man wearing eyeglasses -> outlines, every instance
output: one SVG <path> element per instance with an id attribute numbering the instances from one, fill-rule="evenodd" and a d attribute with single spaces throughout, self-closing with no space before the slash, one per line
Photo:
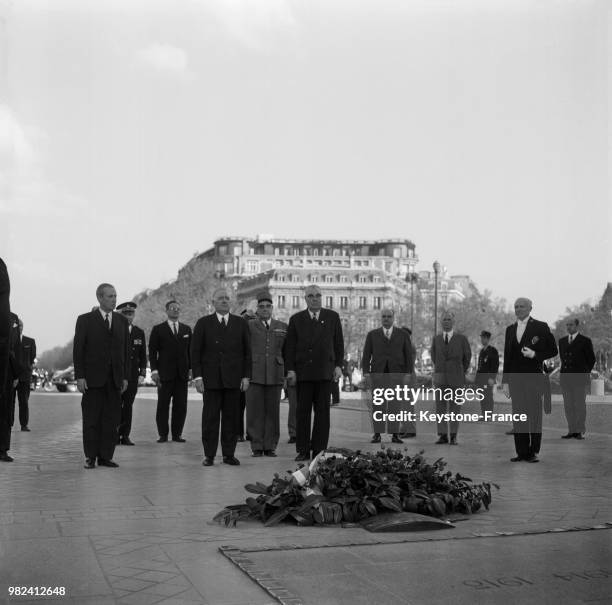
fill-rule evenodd
<path id="1" fill-rule="evenodd" d="M 344 353 L 343 333 L 339 315 L 335 311 L 322 308 L 322 299 L 321 290 L 313 285 L 306 288 L 305 297 L 307 309 L 295 314 L 290 318 L 285 349 L 285 364 L 287 371 L 287 381 L 289 385 L 297 385 L 296 438 L 297 461 L 305 461 L 310 459 L 311 451 L 313 457 L 328 446 L 330 422 L 330 401 L 332 381 L 341 379 Z"/>

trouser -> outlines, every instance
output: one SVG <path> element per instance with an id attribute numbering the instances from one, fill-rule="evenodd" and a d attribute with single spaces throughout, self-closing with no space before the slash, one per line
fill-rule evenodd
<path id="1" fill-rule="evenodd" d="M 569 433 L 585 433 L 586 408 L 586 395 L 588 380 L 588 375 L 584 374 L 568 374 L 564 373 L 560 375 L 560 381 L 564 403 L 565 415 L 567 420 Z"/>
<path id="2" fill-rule="evenodd" d="M 494 406 L 493 392 L 495 387 L 487 384 L 482 385 L 478 387 L 483 389 L 483 394 L 484 398 L 480 401 L 481 410 L 481 414 L 484 415 L 486 411 L 493 412 Z"/>
<path id="3" fill-rule="evenodd" d="M 383 414 L 400 414 L 402 410 L 413 411 L 408 402 L 399 401 L 394 398 L 382 397 L 383 401 L 378 403 L 372 402 L 372 419 L 373 431 L 377 434 L 386 432 L 387 433 L 396 434 L 400 432 L 400 421 L 383 420 Z M 388 389 L 395 391 L 396 386 L 402 384 L 404 378 L 403 374 L 385 372 L 371 375 L 372 387 L 373 394 L 375 390 L 382 393 Z M 380 418 L 378 421 L 374 418 Z"/>
<path id="4" fill-rule="evenodd" d="M 119 437 L 129 437 L 131 431 L 132 421 L 133 404 L 137 393 L 138 385 L 138 380 L 133 381 L 129 381 L 127 389 L 121 396 L 121 417 L 118 431 Z"/>
<path id="5" fill-rule="evenodd" d="M 187 399 L 188 381 L 178 377 L 171 380 L 163 381 L 158 389 L 158 399 L 156 415 L 156 423 L 159 436 L 163 438 L 168 438 L 169 430 L 168 424 L 170 403 L 172 399 L 172 405 L 171 430 L 172 438 L 177 438 L 181 437 L 183 431 L 187 410 Z"/>
<path id="6" fill-rule="evenodd" d="M 20 381 L 14 391 L 13 406 L 15 405 L 15 396 L 18 400 L 19 412 L 19 421 L 21 427 L 27 427 L 29 422 L 29 409 L 30 385 L 30 381 L 26 382 Z M 13 419 L 11 425 L 14 424 L 14 411 L 12 412 Z"/>
<path id="7" fill-rule="evenodd" d="M 456 415 L 461 412 L 462 406 L 454 402 L 454 388 L 446 386 L 436 386 L 435 389 L 440 389 L 442 395 L 448 397 L 448 392 L 453 390 L 452 399 L 447 401 L 436 392 L 436 414 L 454 413 Z M 455 420 L 453 421 L 437 421 L 437 434 L 441 436 L 446 436 L 449 431 L 451 436 L 458 434 L 459 422 Z"/>
<path id="8" fill-rule="evenodd" d="M 512 401 L 512 414 L 526 414 L 527 420 L 514 422 L 514 436 L 516 455 L 522 458 L 529 458 L 539 453 L 541 444 L 542 430 L 542 408 L 541 375 L 537 373 L 516 375 L 512 378 L 510 384 L 510 393 Z"/>
<path id="9" fill-rule="evenodd" d="M 340 388 L 339 381 L 335 380 L 332 380 L 331 385 L 331 402 L 334 404 L 338 404 L 340 401 Z"/>
<path id="10" fill-rule="evenodd" d="M 240 394 L 240 404 L 239 408 L 238 429 L 238 438 L 245 438 L 245 413 L 247 402 L 247 398 L 246 393 L 241 391 Z M 247 434 L 250 435 L 249 430 L 247 425 Z"/>
<path id="11" fill-rule="evenodd" d="M 330 404 L 331 380 L 324 380 L 320 381 L 297 381 L 296 435 L 296 449 L 298 453 L 307 455 L 312 450 L 313 456 L 326 448 L 328 443 L 330 424 Z M 311 417 L 314 410 L 314 415 L 311 434 Z"/>
<path id="12" fill-rule="evenodd" d="M 114 383 L 111 375 L 104 386 L 97 388 L 89 387 L 83 395 L 81 403 L 83 423 L 83 439 L 85 458 L 99 458 L 111 460 L 113 456 L 117 438 L 117 429 L 121 416 L 121 405 L 120 390 Z"/>
<path id="13" fill-rule="evenodd" d="M 0 452 L 6 452 L 10 450 L 11 436 L 11 415 L 10 410 L 14 408 L 11 390 L 12 392 L 11 386 L 0 384 Z"/>
<path id="14" fill-rule="evenodd" d="M 289 409 L 288 412 L 288 419 L 287 423 L 288 433 L 289 437 L 296 437 L 296 421 L 297 399 L 297 386 L 287 386 L 287 393 Z"/>
<path id="15" fill-rule="evenodd" d="M 247 420 L 247 430 L 251 438 L 251 447 L 253 451 L 262 450 L 275 450 L 278 444 L 280 433 L 280 427 L 279 414 L 281 385 L 264 385 L 251 383 L 246 394 L 247 404 L 246 412 Z"/>
<path id="16" fill-rule="evenodd" d="M 238 433 L 240 398 L 240 389 L 205 389 L 203 396 L 202 423 L 202 439 L 205 457 L 214 458 L 217 451 L 219 440 L 219 426 L 221 429 L 221 447 L 223 456 L 233 456 L 235 451 Z"/>

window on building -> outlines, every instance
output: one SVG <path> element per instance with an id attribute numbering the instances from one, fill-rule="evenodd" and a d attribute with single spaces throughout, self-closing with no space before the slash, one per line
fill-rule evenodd
<path id="1" fill-rule="evenodd" d="M 319 251 L 316 247 L 312 252 L 313 256 L 317 256 L 319 255 Z"/>
<path id="2" fill-rule="evenodd" d="M 374 297 L 373 298 L 373 308 L 376 309 L 381 309 L 382 302 L 382 298 L 378 296 Z"/>
<path id="3" fill-rule="evenodd" d="M 292 308 L 296 309 L 300 307 L 300 297 L 298 296 L 292 296 Z"/>
<path id="4" fill-rule="evenodd" d="M 326 275 L 325 278 L 325 282 L 328 283 L 332 283 L 334 279 L 332 275 Z"/>
<path id="5" fill-rule="evenodd" d="M 373 282 L 378 283 L 380 282 L 380 276 L 376 275 L 374 276 L 373 277 Z"/>
<path id="6" fill-rule="evenodd" d="M 394 247 L 393 250 L 393 257 L 396 258 L 400 258 L 401 256 L 401 248 L 399 247 Z"/>
<path id="7" fill-rule="evenodd" d="M 276 276 L 276 280 L 280 282 L 285 282 L 286 280 L 286 276 L 283 274 L 277 274 Z"/>
<path id="8" fill-rule="evenodd" d="M 345 310 L 348 309 L 348 297 L 346 296 L 341 296 L 340 299 L 340 308 Z"/>
<path id="9" fill-rule="evenodd" d="M 283 309 L 285 308 L 286 300 L 285 295 L 278 295 L 277 300 L 277 308 Z"/>
<path id="10" fill-rule="evenodd" d="M 345 283 L 349 282 L 348 281 L 348 277 L 345 275 L 340 275 L 339 278 L 340 282 Z"/>
<path id="11" fill-rule="evenodd" d="M 247 272 L 250 273 L 257 273 L 259 270 L 259 265 L 258 261 L 247 261 L 246 266 Z"/>
<path id="12" fill-rule="evenodd" d="M 330 308 L 330 309 L 333 308 L 333 296 L 326 296 L 325 299 L 325 307 Z"/>
<path id="13" fill-rule="evenodd" d="M 280 254 L 280 249 L 277 247 L 275 247 L 274 250 L 274 254 L 275 256 L 279 256 Z"/>
<path id="14" fill-rule="evenodd" d="M 241 247 L 242 246 L 234 246 L 233 250 L 233 254 L 234 256 L 238 256 L 241 255 L 242 250 Z"/>
<path id="15" fill-rule="evenodd" d="M 218 248 L 218 255 L 222 256 L 227 254 L 227 246 L 225 245 L 220 245 Z"/>
<path id="16" fill-rule="evenodd" d="M 367 309 L 367 298 L 364 296 L 360 296 L 359 299 L 359 309 Z"/>
<path id="17" fill-rule="evenodd" d="M 340 250 L 334 247 L 332 256 L 340 256 L 341 254 Z"/>

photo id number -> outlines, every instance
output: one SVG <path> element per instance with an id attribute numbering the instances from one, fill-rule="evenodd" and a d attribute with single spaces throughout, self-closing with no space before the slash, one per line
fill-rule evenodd
<path id="1" fill-rule="evenodd" d="M 8 592 L 9 596 L 66 596 L 66 588 L 63 586 L 59 587 L 41 586 L 8 586 Z"/>

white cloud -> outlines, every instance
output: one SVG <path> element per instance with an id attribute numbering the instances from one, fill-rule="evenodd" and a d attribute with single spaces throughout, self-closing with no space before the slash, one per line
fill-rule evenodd
<path id="1" fill-rule="evenodd" d="M 189 69 L 187 52 L 183 49 L 169 44 L 155 43 L 136 52 L 136 64 L 142 67 L 183 78 L 193 78 L 193 73 Z"/>
<path id="2" fill-rule="evenodd" d="M 251 0 L 215 0 L 206 5 L 212 10 L 231 36 L 245 46 L 253 50 L 263 51 L 270 50 L 275 44 L 279 38 L 294 37 L 297 27 L 297 22 L 288 0 L 259 0 L 255 2 Z"/>

